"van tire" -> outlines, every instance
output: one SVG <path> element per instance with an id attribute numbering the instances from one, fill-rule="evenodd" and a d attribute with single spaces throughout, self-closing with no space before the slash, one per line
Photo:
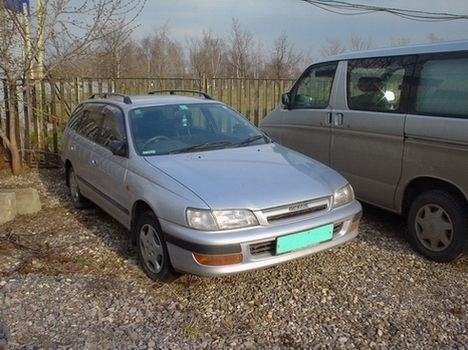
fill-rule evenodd
<path id="1" fill-rule="evenodd" d="M 140 216 L 137 223 L 136 232 L 136 243 L 139 257 L 144 271 L 152 280 L 160 282 L 168 283 L 173 281 L 181 275 L 175 272 L 171 264 L 167 246 L 158 221 L 155 215 L 152 211 L 147 211 Z"/>
<path id="2" fill-rule="evenodd" d="M 412 243 L 420 253 L 429 259 L 444 263 L 456 261 L 464 255 L 468 246 L 468 210 L 466 202 L 460 198 L 448 192 L 437 190 L 432 190 L 423 193 L 417 197 L 411 205 L 408 215 L 408 223 L 410 239 Z"/>

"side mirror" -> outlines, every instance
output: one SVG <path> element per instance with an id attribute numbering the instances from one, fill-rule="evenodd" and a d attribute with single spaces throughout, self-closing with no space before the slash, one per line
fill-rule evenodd
<path id="1" fill-rule="evenodd" d="M 111 151 L 113 155 L 122 156 L 126 156 L 126 143 L 120 140 L 114 140 L 110 142 L 110 151 Z"/>
<path id="2" fill-rule="evenodd" d="M 286 92 L 281 95 L 281 101 L 283 105 L 287 108 L 289 108 L 291 104 L 291 101 L 290 92 Z"/>

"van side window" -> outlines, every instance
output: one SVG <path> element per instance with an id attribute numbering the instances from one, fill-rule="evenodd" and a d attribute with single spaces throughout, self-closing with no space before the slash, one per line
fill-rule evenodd
<path id="1" fill-rule="evenodd" d="M 377 111 L 396 111 L 400 112 L 404 108 L 403 103 L 408 90 L 409 77 L 412 75 L 414 68 L 415 56 L 407 56 L 405 57 L 387 57 L 368 59 L 352 60 L 348 62 L 347 77 L 347 101 L 350 109 Z"/>
<path id="2" fill-rule="evenodd" d="M 422 57 L 418 65 L 416 76 L 417 88 L 414 108 L 416 113 L 435 115 L 456 116 L 460 116 L 468 118 L 468 52 L 453 54 L 431 55 L 431 57 Z"/>
<path id="3" fill-rule="evenodd" d="M 304 73 L 296 85 L 292 94 L 292 107 L 325 108 L 328 106 L 334 76 L 336 71 L 337 63 L 334 63 L 312 67 Z"/>

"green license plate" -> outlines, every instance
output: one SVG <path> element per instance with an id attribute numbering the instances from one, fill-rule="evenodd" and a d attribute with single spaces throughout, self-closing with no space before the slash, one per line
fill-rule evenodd
<path id="1" fill-rule="evenodd" d="M 306 247 L 320 243 L 331 239 L 333 234 L 333 223 L 325 226 L 281 237 L 277 238 L 276 249 L 276 253 L 280 254 L 296 250 L 302 249 Z"/>

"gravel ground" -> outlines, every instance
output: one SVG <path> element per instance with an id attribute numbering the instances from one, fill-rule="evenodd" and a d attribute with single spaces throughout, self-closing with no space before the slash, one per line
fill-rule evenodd
<path id="1" fill-rule="evenodd" d="M 264 270 L 221 278 L 207 278 L 183 276 L 169 285 L 154 283 L 147 278 L 139 267 L 136 254 L 124 229 L 99 209 L 76 210 L 70 205 L 61 172 L 57 169 L 41 169 L 37 171 L 26 171 L 22 176 L 12 177 L 5 171 L 0 172 L 0 188 L 33 187 L 39 190 L 43 209 L 38 214 L 18 217 L 0 227 L 0 349 L 307 349 L 468 349 L 468 265 L 468 258 L 452 264 L 439 264 L 426 260 L 413 251 L 406 237 L 405 223 L 403 219 L 365 205 L 360 235 L 350 244 L 308 258 Z"/>

